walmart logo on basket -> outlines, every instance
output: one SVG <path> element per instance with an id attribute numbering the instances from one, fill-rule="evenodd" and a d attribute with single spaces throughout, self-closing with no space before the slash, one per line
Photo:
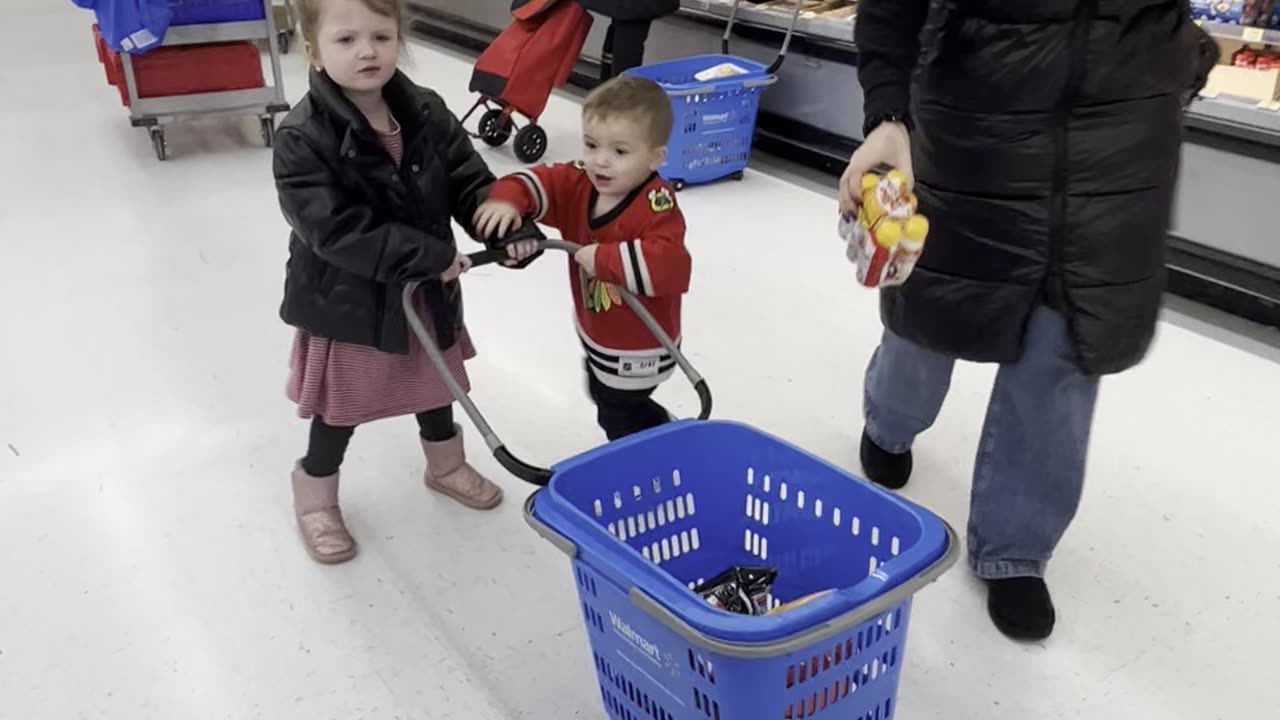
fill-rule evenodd
<path id="1" fill-rule="evenodd" d="M 655 644 L 649 641 L 635 631 L 628 623 L 617 616 L 614 612 L 610 611 L 610 619 L 615 631 L 629 642 L 659 666 L 664 665 L 661 651 Z"/>

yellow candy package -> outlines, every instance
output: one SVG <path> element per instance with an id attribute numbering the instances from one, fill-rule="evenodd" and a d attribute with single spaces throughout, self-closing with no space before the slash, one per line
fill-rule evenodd
<path id="1" fill-rule="evenodd" d="M 868 288 L 899 286 L 906 281 L 922 252 L 928 231 L 928 220 L 917 212 L 917 198 L 907 187 L 906 176 L 896 169 L 885 173 L 867 172 L 861 179 L 861 204 L 856 215 L 842 215 L 838 227 L 839 236 L 847 243 L 846 255 L 855 266 L 858 282 Z"/>

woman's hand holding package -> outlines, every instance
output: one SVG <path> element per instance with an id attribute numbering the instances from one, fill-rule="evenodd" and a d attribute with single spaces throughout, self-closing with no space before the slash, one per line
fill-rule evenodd
<path id="1" fill-rule="evenodd" d="M 841 213 L 853 213 L 860 207 L 862 176 L 883 164 L 900 171 L 906 176 L 908 190 L 914 189 L 914 177 L 911 158 L 910 138 L 906 126 L 895 122 L 885 122 L 877 126 L 853 154 L 839 184 L 839 200 Z"/>

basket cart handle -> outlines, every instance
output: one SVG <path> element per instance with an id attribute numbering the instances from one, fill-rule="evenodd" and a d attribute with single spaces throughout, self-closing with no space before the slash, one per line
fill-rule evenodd
<path id="1" fill-rule="evenodd" d="M 765 72 L 770 75 L 777 72 L 785 61 L 793 37 L 796 29 L 803 5 L 803 0 L 795 0 L 795 5 L 779 54 Z M 730 10 L 726 27 L 722 37 L 721 50 L 724 55 L 730 55 L 729 44 L 741 0 L 733 0 Z"/>
<path id="2" fill-rule="evenodd" d="M 412 305 L 413 295 L 421 284 L 420 280 L 406 283 L 402 292 L 402 305 L 411 328 L 455 399 L 462 407 L 499 463 L 511 474 L 534 485 L 547 486 L 552 476 L 551 470 L 529 464 L 511 453 L 449 370 L 441 352 Z M 706 382 L 640 301 L 625 288 L 617 287 L 618 294 L 672 357 L 693 386 L 700 402 L 699 421 L 710 418 L 712 406 L 712 395 Z M 473 267 L 510 260 L 505 248 L 482 251 L 468 255 Z M 539 251 L 558 250 L 573 254 L 580 246 L 560 240 L 543 240 L 538 242 Z"/>

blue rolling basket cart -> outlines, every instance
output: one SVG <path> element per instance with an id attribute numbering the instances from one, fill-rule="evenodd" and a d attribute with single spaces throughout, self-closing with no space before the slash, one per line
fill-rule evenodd
<path id="1" fill-rule="evenodd" d="M 594 666 L 593 685 L 599 685 L 607 715 L 614 720 L 894 720 L 913 595 L 947 571 L 958 558 L 959 542 L 953 528 L 933 513 L 759 430 L 734 422 L 710 421 L 711 395 L 706 383 L 634 297 L 620 289 L 620 295 L 654 333 L 696 389 L 701 402 L 699 420 L 679 421 L 612 443 L 542 470 L 512 456 L 447 370 L 440 352 L 411 307 L 417 283 L 410 283 L 401 297 L 414 332 L 501 464 L 519 478 L 543 487 L 526 501 L 525 518 L 537 532 L 570 557 Z M 743 616 L 714 608 L 690 589 L 738 565 L 770 565 L 779 571 L 767 603 L 772 608 L 825 591 L 817 598 L 765 616 Z M 474 265 L 503 260 L 506 252 L 490 250 L 471 256 Z M 576 245 L 544 240 L 543 248 L 572 252 Z"/>
<path id="2" fill-rule="evenodd" d="M 777 72 L 784 62 L 802 8 L 802 0 L 796 0 L 793 14 L 779 53 L 772 64 L 768 65 L 729 54 L 729 44 L 740 0 L 734 0 L 722 40 L 721 54 L 700 55 L 647 65 L 627 70 L 626 74 L 647 78 L 661 85 L 671 97 L 675 122 L 668 146 L 668 160 L 658 171 L 678 192 L 687 185 L 708 183 L 726 178 L 741 180 L 750 156 L 761 94 L 765 88 L 777 81 Z M 695 77 L 698 73 L 724 63 L 732 63 L 748 72 L 702 82 Z"/>

